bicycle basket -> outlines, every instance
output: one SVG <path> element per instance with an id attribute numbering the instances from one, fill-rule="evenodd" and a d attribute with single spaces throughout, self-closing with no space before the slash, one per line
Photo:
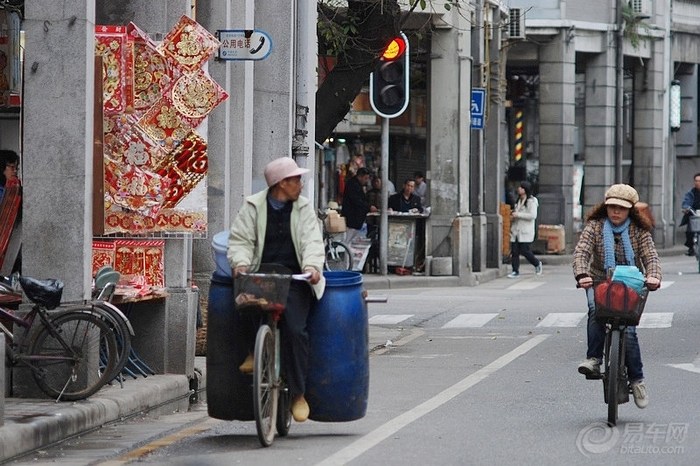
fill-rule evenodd
<path id="1" fill-rule="evenodd" d="M 240 311 L 260 310 L 281 312 L 285 308 L 291 280 L 291 275 L 281 274 L 255 273 L 241 274 L 234 279 L 234 292 L 236 308 Z"/>
<path id="2" fill-rule="evenodd" d="M 688 230 L 695 233 L 700 232 L 700 215 L 690 215 L 688 219 Z"/>
<path id="3" fill-rule="evenodd" d="M 615 319 L 626 325 L 636 326 L 639 322 L 644 309 L 648 293 L 646 287 L 639 293 L 621 281 L 609 280 L 598 285 L 594 291 L 594 295 L 596 310 L 595 315 L 598 320 L 606 320 Z"/>

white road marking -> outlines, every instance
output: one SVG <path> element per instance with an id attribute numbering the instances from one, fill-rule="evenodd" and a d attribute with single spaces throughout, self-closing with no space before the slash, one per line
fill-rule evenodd
<path id="1" fill-rule="evenodd" d="M 641 317 L 640 322 L 637 328 L 671 328 L 674 313 L 670 312 L 662 312 L 660 313 L 643 313 Z"/>
<path id="2" fill-rule="evenodd" d="M 537 288 L 546 283 L 543 281 L 525 280 L 523 281 L 519 281 L 512 285 L 507 288 L 509 290 L 531 290 Z"/>
<path id="3" fill-rule="evenodd" d="M 378 325 L 389 325 L 396 324 L 408 319 L 413 316 L 413 314 L 407 315 L 395 314 L 397 315 L 388 315 L 380 314 L 370 317 L 368 321 L 369 324 Z"/>
<path id="4" fill-rule="evenodd" d="M 534 348 L 550 336 L 548 335 L 537 335 L 491 363 L 410 410 L 392 419 L 319 463 L 318 466 L 342 465 L 346 464 L 380 443 L 408 425 L 425 415 L 433 411 L 462 393 Z"/>
<path id="5" fill-rule="evenodd" d="M 668 364 L 668 366 L 688 371 L 696 373 L 700 373 L 700 368 L 695 365 L 691 363 L 683 363 L 681 364 Z"/>
<path id="6" fill-rule="evenodd" d="M 670 364 L 668 364 L 668 366 L 696 373 L 700 373 L 700 357 L 697 357 L 692 363 Z"/>
<path id="7" fill-rule="evenodd" d="M 486 314 L 461 314 L 456 317 L 441 327 L 443 328 L 477 328 L 481 327 L 499 314 L 493 313 L 488 313 Z"/>
<path id="8" fill-rule="evenodd" d="M 586 317 L 587 313 L 549 313 L 543 320 L 538 323 L 537 327 L 577 327 L 583 318 Z"/>

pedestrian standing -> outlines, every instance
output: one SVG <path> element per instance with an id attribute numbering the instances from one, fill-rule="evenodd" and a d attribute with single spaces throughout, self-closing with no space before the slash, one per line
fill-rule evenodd
<path id="1" fill-rule="evenodd" d="M 521 253 L 534 268 L 537 275 L 542 275 L 542 262 L 536 258 L 532 252 L 530 247 L 535 238 L 535 221 L 537 217 L 538 201 L 532 194 L 532 185 L 526 181 L 522 181 L 517 189 L 518 197 L 511 215 L 511 260 L 512 272 L 507 276 L 510 278 L 516 278 L 520 276 L 520 257 Z"/>
<path id="2" fill-rule="evenodd" d="M 370 206 L 365 191 L 365 187 L 369 181 L 370 173 L 368 169 L 364 167 L 360 167 L 357 171 L 356 175 L 347 182 L 342 205 L 342 215 L 346 220 L 347 228 L 345 241 L 349 246 L 356 237 L 361 237 L 361 230 L 366 221 L 367 213 L 377 211 L 376 207 Z"/>
<path id="3" fill-rule="evenodd" d="M 419 171 L 414 171 L 414 177 L 415 185 L 414 194 L 418 196 L 421 201 L 421 205 L 424 207 L 428 205 L 427 192 L 427 186 L 423 172 Z"/>

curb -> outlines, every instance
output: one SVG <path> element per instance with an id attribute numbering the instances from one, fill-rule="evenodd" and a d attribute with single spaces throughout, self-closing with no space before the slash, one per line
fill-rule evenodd
<path id="1" fill-rule="evenodd" d="M 4 424 L 0 429 L 0 460 L 5 461 L 77 435 L 82 434 L 112 422 L 161 406 L 174 403 L 182 399 L 186 410 L 189 403 L 190 388 L 188 378 L 184 375 L 156 375 L 140 380 L 126 380 L 122 389 L 117 385 L 104 387 L 100 392 L 86 400 L 70 403 L 58 403 L 44 399 L 6 399 Z"/>

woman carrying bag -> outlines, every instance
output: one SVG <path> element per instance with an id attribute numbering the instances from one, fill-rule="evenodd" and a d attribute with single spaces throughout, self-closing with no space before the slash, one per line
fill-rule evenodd
<path id="1" fill-rule="evenodd" d="M 519 271 L 520 265 L 520 255 L 522 254 L 535 269 L 535 274 L 542 275 L 542 262 L 535 257 L 530 248 L 531 243 L 535 240 L 535 221 L 537 217 L 538 203 L 537 199 L 532 195 L 532 185 L 526 181 L 522 181 L 517 189 L 518 197 L 511 215 L 511 260 L 512 272 L 508 274 L 508 278 L 517 278 L 521 275 Z"/>

